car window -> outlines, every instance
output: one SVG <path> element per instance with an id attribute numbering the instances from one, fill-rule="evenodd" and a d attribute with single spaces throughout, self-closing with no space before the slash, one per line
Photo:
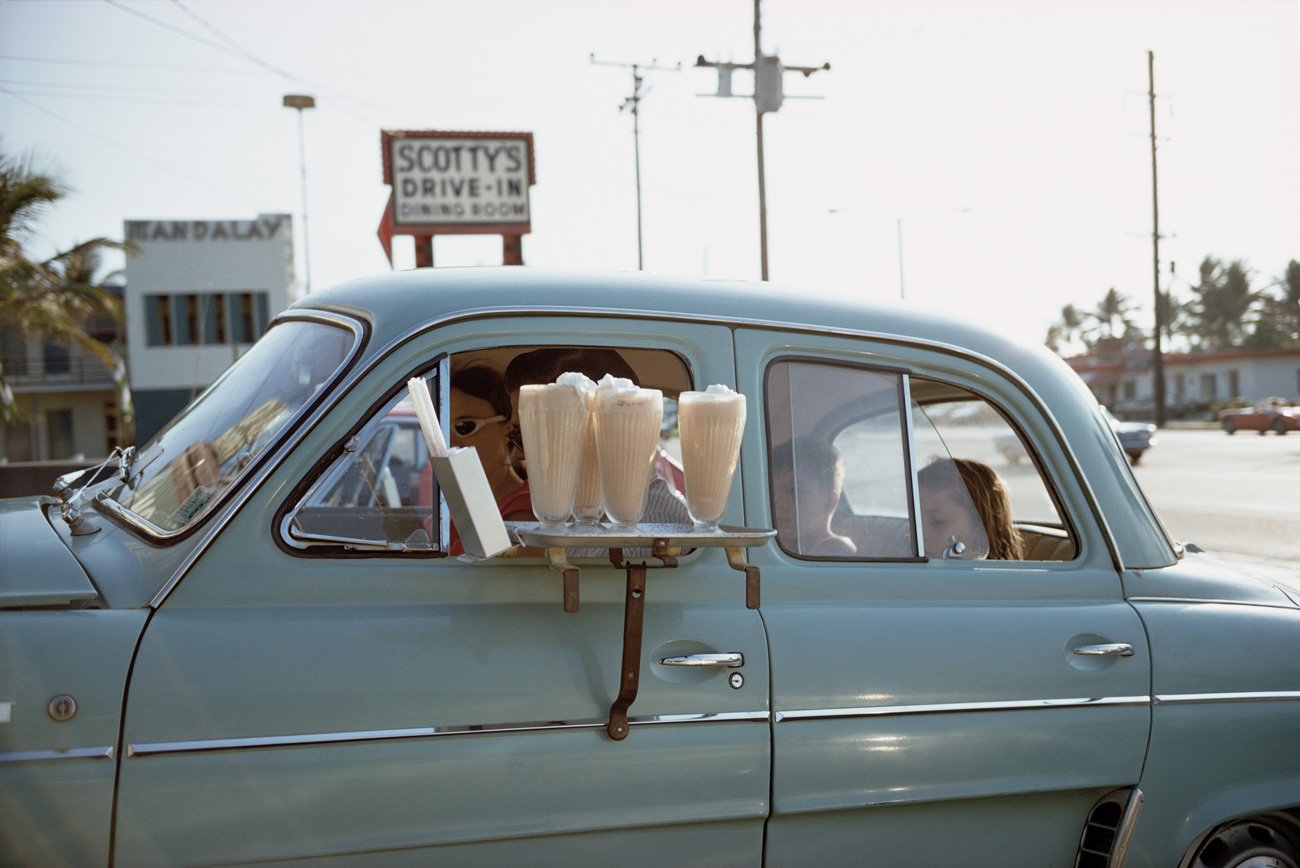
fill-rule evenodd
<path id="1" fill-rule="evenodd" d="M 428 466 L 428 451 L 407 391 L 405 387 L 387 401 L 343 447 L 341 455 L 313 483 L 286 520 L 289 540 L 299 546 L 331 544 L 366 550 L 432 551 L 433 528 L 437 513 L 428 491 L 421 496 L 422 475 Z M 436 395 L 437 376 L 427 376 L 432 393 Z"/>
<path id="2" fill-rule="evenodd" d="M 291 318 L 275 323 L 258 342 L 139 452 L 140 478 L 109 493 L 119 504 L 157 532 L 171 534 L 183 530 L 208 509 L 295 419 L 338 371 L 358 343 L 357 331 L 344 323 Z"/>
<path id="3" fill-rule="evenodd" d="M 769 368 L 766 385 L 773 515 L 781 548 L 799 557 L 841 560 L 891 560 L 917 558 L 975 560 L 1065 560 L 1073 557 L 1077 548 L 1050 490 L 1017 431 L 990 402 L 961 387 L 891 371 L 805 360 L 779 360 Z"/>
<path id="4" fill-rule="evenodd" d="M 675 397 L 692 384 L 685 363 L 676 353 L 655 349 L 541 345 L 485 347 L 453 354 L 424 375 L 437 409 L 445 438 L 452 447 L 474 447 L 504 520 L 533 521 L 513 395 L 524 382 L 553 381 L 557 374 L 576 369 L 595 379 L 607 372 L 632 378 L 645 387 L 661 389 L 665 398 L 665 413 L 646 521 L 689 521 L 681 495 L 684 486 L 675 419 Z M 435 553 L 462 554 L 455 526 L 448 521 L 428 459 L 427 448 L 404 380 L 339 450 L 339 454 L 306 488 L 284 521 L 286 542 L 299 549 L 343 548 L 365 552 Z"/>

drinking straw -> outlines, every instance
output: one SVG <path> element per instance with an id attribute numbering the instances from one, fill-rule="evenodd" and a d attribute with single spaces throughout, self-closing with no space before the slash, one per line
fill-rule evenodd
<path id="1" fill-rule="evenodd" d="M 408 379 L 408 388 L 419 423 L 431 455 L 435 457 L 445 458 L 449 453 L 428 388 L 427 382 L 420 377 Z"/>

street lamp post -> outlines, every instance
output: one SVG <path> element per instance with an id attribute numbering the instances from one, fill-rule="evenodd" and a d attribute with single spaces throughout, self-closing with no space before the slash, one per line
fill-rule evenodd
<path id="1" fill-rule="evenodd" d="M 306 170 L 305 159 L 305 140 L 303 120 L 303 109 L 315 108 L 315 99 L 309 95 L 290 94 L 283 97 L 283 106 L 296 109 L 298 114 L 300 149 L 302 200 L 302 223 L 305 279 L 305 292 L 309 294 L 311 290 L 310 263 L 308 231 Z"/>

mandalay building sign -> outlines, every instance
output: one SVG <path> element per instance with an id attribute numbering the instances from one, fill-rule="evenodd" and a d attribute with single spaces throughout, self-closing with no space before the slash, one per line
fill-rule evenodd
<path id="1" fill-rule="evenodd" d="M 289 220 L 288 215 L 263 215 L 254 220 L 188 220 L 126 221 L 126 238 L 132 242 L 176 241 L 266 241 L 275 239 Z"/>

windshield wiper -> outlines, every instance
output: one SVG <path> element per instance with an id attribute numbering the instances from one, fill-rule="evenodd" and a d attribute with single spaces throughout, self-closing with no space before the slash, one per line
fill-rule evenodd
<path id="1" fill-rule="evenodd" d="M 60 507 L 61 516 L 68 525 L 73 536 L 94 534 L 99 528 L 86 522 L 79 512 L 86 489 L 99 482 L 98 476 L 114 460 L 118 461 L 119 473 L 123 472 L 122 468 L 129 466 L 130 456 L 134 454 L 134 447 L 115 447 L 106 459 L 92 470 L 70 473 L 59 477 L 54 484 L 54 493 L 61 500 Z M 81 485 L 74 487 L 73 480 L 84 480 Z"/>
<path id="2" fill-rule="evenodd" d="M 162 447 L 156 443 L 143 454 L 138 453 L 135 447 L 115 447 L 106 459 L 92 470 L 69 473 L 57 478 L 54 487 L 54 492 L 61 502 L 60 507 L 61 515 L 70 528 L 73 535 L 88 535 L 100 530 L 96 526 L 87 524 L 80 512 L 82 504 L 90 489 L 119 479 L 129 487 L 133 489 L 142 471 L 162 453 Z M 116 461 L 116 475 L 100 479 L 103 471 Z M 74 485 L 74 481 L 81 481 L 81 485 Z"/>

